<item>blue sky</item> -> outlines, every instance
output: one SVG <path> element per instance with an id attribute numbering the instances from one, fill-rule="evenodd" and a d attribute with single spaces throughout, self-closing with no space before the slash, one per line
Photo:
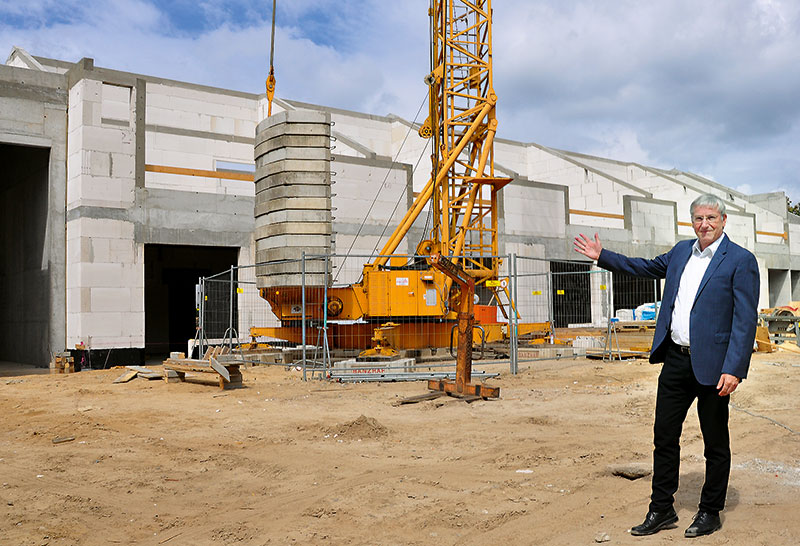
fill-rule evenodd
<path id="1" fill-rule="evenodd" d="M 649 3 L 632 0 L 494 0 L 495 81 L 501 137 L 655 166 L 696 172 L 747 194 L 783 190 L 794 202 L 800 199 L 800 4 L 794 0 L 657 0 Z M 0 50 L 20 45 L 34 55 L 73 61 L 85 56 L 95 58 L 95 65 L 251 92 L 263 92 L 268 65 L 271 0 L 152 1 L 148 0 L 0 0 Z M 428 0 L 347 0 L 278 0 L 276 50 L 277 96 L 376 114 L 393 113 L 412 120 L 426 92 L 422 80 L 428 69 Z"/>

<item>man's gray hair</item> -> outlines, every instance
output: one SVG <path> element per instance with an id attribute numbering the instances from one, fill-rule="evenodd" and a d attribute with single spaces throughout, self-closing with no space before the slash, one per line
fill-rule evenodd
<path id="1" fill-rule="evenodd" d="M 724 202 L 716 196 L 712 194 L 702 194 L 694 200 L 690 206 L 690 216 L 694 218 L 694 212 L 697 207 L 708 207 L 717 209 L 721 216 L 726 216 L 726 207 Z"/>

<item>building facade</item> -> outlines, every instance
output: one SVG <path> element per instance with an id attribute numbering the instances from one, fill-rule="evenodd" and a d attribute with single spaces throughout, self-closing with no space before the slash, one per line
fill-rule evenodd
<path id="1" fill-rule="evenodd" d="M 69 62 L 35 57 L 16 47 L 0 70 L 0 153 L 6 167 L 0 181 L 3 229 L 0 267 L 0 359 L 45 365 L 52 354 L 82 343 L 93 350 L 112 350 L 114 361 L 136 361 L 182 347 L 194 331 L 193 285 L 198 277 L 217 273 L 231 266 L 254 264 L 256 255 L 253 170 L 256 125 L 266 117 L 266 97 L 96 67 L 91 59 Z M 578 232 L 597 232 L 611 249 L 648 258 L 669 249 L 678 239 L 694 237 L 687 207 L 701 192 L 717 194 L 728 206 L 727 234 L 756 255 L 762 275 L 760 307 L 769 307 L 800 299 L 800 218 L 787 213 L 784 193 L 745 195 L 698 175 L 548 148 L 538 144 L 496 139 L 495 165 L 500 174 L 514 178 L 500 200 L 500 253 L 554 260 L 578 260 L 571 241 Z M 428 142 L 418 137 L 414 124 L 394 116 L 376 116 L 286 100 L 275 100 L 274 112 L 306 110 L 325 113 L 331 117 L 331 167 L 332 253 L 369 256 L 381 247 L 429 176 Z M 405 250 L 411 254 L 424 232 L 424 220 L 419 220 Z"/>

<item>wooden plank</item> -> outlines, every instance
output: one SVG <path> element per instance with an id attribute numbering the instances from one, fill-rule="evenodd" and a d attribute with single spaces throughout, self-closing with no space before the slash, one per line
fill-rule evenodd
<path id="1" fill-rule="evenodd" d="M 757 352 L 773 352 L 775 349 L 773 345 L 770 340 L 768 327 L 764 326 L 758 326 L 757 329 L 756 334 Z"/>
<path id="2" fill-rule="evenodd" d="M 149 374 L 158 373 L 153 370 L 149 368 L 140 366 L 136 366 L 130 365 L 131 366 L 126 366 L 127 369 L 136 371 L 143 374 Z"/>
<path id="3" fill-rule="evenodd" d="M 785 240 L 788 240 L 788 234 L 785 232 L 780 232 L 782 233 L 775 232 L 761 231 L 757 230 L 756 233 L 758 235 L 768 235 L 770 236 L 779 237 Z"/>
<path id="4" fill-rule="evenodd" d="M 232 381 L 228 369 L 219 364 L 219 363 L 214 357 L 210 357 L 210 364 L 213 369 L 228 382 Z"/>
<path id="5" fill-rule="evenodd" d="M 800 354 L 800 348 L 795 344 L 791 342 L 786 342 L 779 344 L 771 344 L 775 347 L 780 350 L 781 350 L 797 354 Z"/>
<path id="6" fill-rule="evenodd" d="M 207 359 L 175 359 L 169 358 L 164 361 L 164 364 L 177 364 L 192 365 L 209 366 L 209 363 Z"/>
<path id="7" fill-rule="evenodd" d="M 215 370 L 208 365 L 203 366 L 195 364 L 187 364 L 165 363 L 165 368 L 171 369 L 180 372 L 215 373 Z"/>
<path id="8" fill-rule="evenodd" d="M 139 372 L 135 370 L 129 370 L 124 373 L 115 379 L 112 383 L 115 384 L 121 383 L 125 383 L 131 380 L 137 376 Z"/>
<path id="9" fill-rule="evenodd" d="M 625 219 L 624 215 L 619 214 L 599 212 L 578 210 L 576 209 L 569 209 L 569 214 L 597 217 L 604 218 L 619 219 L 623 220 Z"/>
<path id="10" fill-rule="evenodd" d="M 409 397 L 398 400 L 392 403 L 393 406 L 397 406 L 409 404 L 413 404 L 421 402 L 435 399 L 446 395 L 446 393 L 439 391 L 434 391 L 418 395 Z"/>
<path id="11" fill-rule="evenodd" d="M 152 172 L 168 174 L 172 174 L 220 179 L 238 180 L 254 182 L 254 174 L 250 173 L 243 173 L 224 171 L 214 171 L 188 168 L 159 165 L 146 164 L 144 169 L 148 172 Z"/>

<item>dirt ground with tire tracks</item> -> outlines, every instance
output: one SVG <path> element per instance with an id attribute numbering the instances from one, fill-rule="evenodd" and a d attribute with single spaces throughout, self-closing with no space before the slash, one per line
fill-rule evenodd
<path id="1" fill-rule="evenodd" d="M 627 529 L 643 520 L 649 496 L 649 476 L 632 480 L 611 473 L 618 465 L 650 468 L 653 401 L 659 368 L 641 360 L 612 363 L 582 359 L 523 363 L 517 376 L 505 374 L 489 383 L 501 387 L 501 399 L 468 403 L 451 397 L 410 405 L 392 405 L 400 399 L 426 392 L 424 383 L 346 384 L 302 380 L 299 372 L 278 367 L 244 368 L 244 388 L 225 392 L 211 385 L 139 379 L 112 385 L 122 370 L 87 371 L 66 375 L 29 374 L 23 371 L 0 377 L 0 545 L 210 544 L 453 545 L 504 544 L 512 545 L 679 544 L 696 508 L 703 475 L 702 443 L 694 407 L 684 429 L 680 489 L 677 495 L 678 527 L 650 537 L 631 537 Z M 774 353 L 754 355 L 750 376 L 733 395 L 731 416 L 733 467 L 722 531 L 695 541 L 706 545 L 800 545 L 800 355 Z"/>

